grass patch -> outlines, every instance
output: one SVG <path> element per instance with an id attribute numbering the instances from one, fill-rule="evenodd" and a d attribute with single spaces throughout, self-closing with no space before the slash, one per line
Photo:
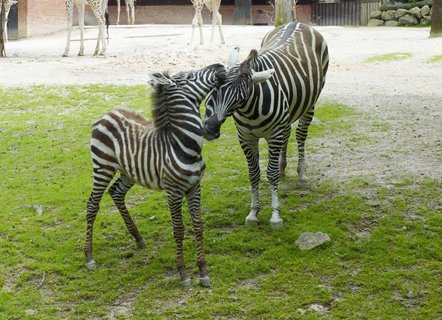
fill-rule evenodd
<path id="1" fill-rule="evenodd" d="M 380 55 L 373 55 L 369 57 L 365 60 L 366 63 L 387 62 L 398 61 L 408 59 L 412 57 L 412 53 L 406 52 L 399 52 L 397 53 L 392 53 Z"/>
<path id="2" fill-rule="evenodd" d="M 436 55 L 431 57 L 428 61 L 430 63 L 441 63 L 442 61 L 442 54 L 440 55 Z"/>
<path id="3" fill-rule="evenodd" d="M 207 164 L 202 193 L 207 261 L 213 284 L 211 291 L 199 287 L 183 293 L 175 267 L 175 247 L 165 194 L 134 187 L 127 197 L 128 207 L 148 245 L 147 250 L 137 250 L 109 196 L 104 196 L 95 226 L 94 251 L 98 266 L 97 271 L 89 272 L 84 268 L 85 207 L 91 188 L 91 161 L 88 146 L 92 123 L 106 112 L 121 106 L 136 109 L 149 117 L 149 90 L 143 86 L 99 86 L 40 87 L 0 89 L 0 164 L 3 179 L 0 188 L 0 319 L 272 319 L 316 319 L 327 317 L 334 319 L 431 319 L 440 317 L 442 296 L 440 289 L 442 213 L 440 207 L 441 182 L 434 180 L 415 181 L 412 177 L 395 182 L 388 186 L 372 184 L 360 179 L 340 184 L 322 180 L 312 183 L 308 190 L 302 190 L 293 185 L 294 176 L 289 176 L 281 182 L 281 207 L 285 222 L 284 229 L 276 232 L 271 230 L 267 222 L 270 217 L 270 196 L 268 188 L 262 188 L 262 225 L 250 228 L 243 223 L 249 207 L 249 186 L 246 162 L 238 143 L 233 123 L 228 119 L 219 141 L 205 144 L 204 157 Z M 311 127 L 311 140 L 354 130 L 355 117 L 364 116 L 339 103 L 327 101 L 319 105 L 315 116 L 320 120 Z M 311 251 L 301 253 L 293 243 L 304 231 L 323 231 L 331 235 L 331 243 Z M 185 209 L 186 236 L 185 255 L 189 273 L 195 275 L 196 246 L 192 236 L 190 219 Z M 37 211 L 35 205 L 42 205 L 43 212 Z M 315 305 L 323 306 L 316 312 Z M 156 220 L 147 219 L 155 214 Z"/>

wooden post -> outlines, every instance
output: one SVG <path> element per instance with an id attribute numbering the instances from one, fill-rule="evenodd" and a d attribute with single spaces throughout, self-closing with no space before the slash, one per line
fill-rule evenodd
<path id="1" fill-rule="evenodd" d="M 5 16 L 6 10 L 6 0 L 1 0 L 1 5 L 0 24 L 0 57 L 5 57 L 6 55 L 4 37 L 4 31 L 5 33 L 4 27 L 6 19 L 6 14 Z"/>
<path id="2" fill-rule="evenodd" d="M 442 0 L 433 0 L 432 10 L 431 23 L 430 37 L 441 37 L 442 35 Z"/>
<path id="3" fill-rule="evenodd" d="M 293 5 L 292 7 L 293 0 L 275 0 L 275 27 L 277 27 L 283 24 L 285 24 L 293 21 Z"/>

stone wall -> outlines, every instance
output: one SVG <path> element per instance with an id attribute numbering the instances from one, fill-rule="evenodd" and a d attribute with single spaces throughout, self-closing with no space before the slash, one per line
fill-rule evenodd
<path id="1" fill-rule="evenodd" d="M 381 11 L 379 10 L 373 11 L 370 15 L 370 19 L 367 26 L 390 26 L 413 25 L 418 25 L 427 26 L 431 24 L 431 15 L 432 9 L 427 5 L 420 8 L 416 6 L 409 10 L 403 9 Z"/>

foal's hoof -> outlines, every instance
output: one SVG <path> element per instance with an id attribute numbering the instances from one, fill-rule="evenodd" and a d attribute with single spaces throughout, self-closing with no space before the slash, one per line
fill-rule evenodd
<path id="1" fill-rule="evenodd" d="M 209 287 L 211 286 L 210 277 L 208 276 L 203 277 L 199 278 L 200 285 L 203 287 Z"/>
<path id="2" fill-rule="evenodd" d="M 259 220 L 258 219 L 254 219 L 246 218 L 245 221 L 245 225 L 248 226 L 255 226 L 259 224 Z"/>
<path id="3" fill-rule="evenodd" d="M 142 249 L 146 248 L 147 246 L 144 239 L 141 240 L 136 242 L 136 244 L 137 248 Z"/>
<path id="4" fill-rule="evenodd" d="M 92 260 L 87 262 L 86 265 L 86 269 L 89 270 L 95 270 L 96 268 L 96 263 L 92 258 Z"/>
<path id="5" fill-rule="evenodd" d="M 271 219 L 270 221 L 270 225 L 273 230 L 278 230 L 283 228 L 283 220 L 279 218 L 277 219 Z"/>
<path id="6" fill-rule="evenodd" d="M 188 278 L 186 279 L 181 281 L 181 284 L 186 291 L 190 290 L 191 288 L 192 290 L 192 283 L 190 278 Z"/>

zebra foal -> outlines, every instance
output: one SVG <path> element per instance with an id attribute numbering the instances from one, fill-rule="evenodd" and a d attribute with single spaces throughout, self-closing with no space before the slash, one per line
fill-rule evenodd
<path id="1" fill-rule="evenodd" d="M 136 112 L 125 109 L 119 109 L 106 114 L 93 125 L 91 144 L 91 152 L 93 163 L 93 189 L 87 204 L 87 230 L 84 250 L 86 257 L 86 268 L 95 269 L 96 265 L 92 252 L 93 225 L 98 211 L 101 198 L 118 171 L 120 175 L 109 189 L 109 193 L 118 209 L 130 233 L 134 237 L 139 248 L 144 248 L 146 245 L 125 205 L 125 196 L 131 187 L 136 183 L 150 189 L 165 190 L 167 194 L 168 204 L 173 223 L 173 232 L 176 243 L 177 266 L 183 287 L 190 288 L 191 282 L 186 273 L 183 255 L 184 226 L 182 216 L 182 208 L 183 196 L 187 198 L 188 206 L 194 227 L 194 231 L 197 244 L 197 264 L 199 268 L 201 285 L 210 287 L 210 279 L 206 267 L 203 245 L 203 225 L 200 213 L 200 183 L 205 167 L 201 152 L 203 141 L 203 132 L 199 109 L 200 104 L 209 91 L 225 76 L 225 69 L 221 64 L 214 64 L 198 71 L 182 72 L 172 76 L 156 73 L 150 75 L 151 79 L 150 84 L 154 87 L 153 100 L 153 121 L 148 121 Z"/>
<path id="2" fill-rule="evenodd" d="M 220 136 L 220 128 L 227 116 L 233 116 L 241 146 L 247 160 L 252 193 L 251 208 L 246 220 L 246 225 L 259 223 L 258 214 L 260 210 L 259 189 L 260 175 L 258 142 L 261 137 L 268 141 L 268 158 L 267 176 L 271 185 L 272 197 L 272 216 L 269 222 L 273 228 L 280 228 L 284 224 L 280 214 L 278 191 L 279 177 L 285 172 L 287 147 L 291 131 L 291 124 L 299 119 L 296 135 L 299 160 L 297 169 L 299 181 L 306 181 L 305 170 L 304 147 L 308 129 L 313 117 L 315 104 L 324 85 L 329 59 L 327 46 L 322 36 L 312 28 L 302 23 L 289 23 L 273 30 L 264 37 L 260 51 L 252 50 L 244 62 L 238 63 L 238 47 L 230 54 L 226 80 L 212 91 L 207 98 L 204 126 L 205 138 L 210 141 Z"/>

